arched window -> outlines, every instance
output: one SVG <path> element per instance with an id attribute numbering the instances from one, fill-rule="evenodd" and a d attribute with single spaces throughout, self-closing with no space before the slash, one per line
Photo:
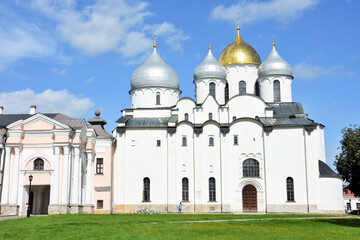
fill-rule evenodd
<path id="1" fill-rule="evenodd" d="M 160 105 L 160 93 L 156 93 L 156 105 Z"/>
<path id="2" fill-rule="evenodd" d="M 188 138 L 184 137 L 182 139 L 182 146 L 187 146 L 187 139 Z"/>
<path id="3" fill-rule="evenodd" d="M 225 88 L 225 102 L 228 102 L 229 98 L 229 85 L 230 84 L 226 83 Z"/>
<path id="4" fill-rule="evenodd" d="M 234 136 L 234 145 L 238 145 L 238 136 Z"/>
<path id="5" fill-rule="evenodd" d="M 211 137 L 209 139 L 209 146 L 214 146 L 214 139 L 215 138 Z"/>
<path id="6" fill-rule="evenodd" d="M 248 159 L 243 162 L 243 177 L 259 177 L 259 162 L 257 160 L 253 159 Z"/>
<path id="7" fill-rule="evenodd" d="M 282 101 L 279 99 L 281 99 L 280 90 L 280 82 L 277 80 L 276 79 L 273 83 L 274 87 L 273 85 L 274 89 L 274 102 L 278 102 Z"/>
<path id="8" fill-rule="evenodd" d="M 189 193 L 188 178 L 186 178 L 186 177 L 182 179 L 182 201 L 189 201 Z"/>
<path id="9" fill-rule="evenodd" d="M 288 177 L 286 180 L 287 190 L 287 200 L 288 202 L 292 202 L 295 201 L 294 198 L 294 188 L 293 179 L 292 177 Z"/>
<path id="10" fill-rule="evenodd" d="M 208 119 L 211 120 L 213 120 L 213 114 L 211 113 L 208 114 Z"/>
<path id="11" fill-rule="evenodd" d="M 215 97 L 215 83 L 211 82 L 209 85 L 209 94 L 213 95 L 214 99 Z"/>
<path id="12" fill-rule="evenodd" d="M 147 177 L 143 179 L 143 202 L 150 202 L 150 179 Z"/>
<path id="13" fill-rule="evenodd" d="M 44 161 L 42 159 L 38 158 L 39 159 L 34 160 L 34 168 L 32 169 L 37 170 L 44 170 Z"/>
<path id="14" fill-rule="evenodd" d="M 236 116 L 233 116 L 233 121 L 237 120 L 236 119 Z"/>
<path id="15" fill-rule="evenodd" d="M 188 113 L 185 113 L 184 115 L 184 119 L 185 121 L 189 121 L 189 117 Z"/>
<path id="16" fill-rule="evenodd" d="M 240 81 L 239 84 L 239 94 L 246 94 L 246 82 L 244 81 Z"/>
<path id="17" fill-rule="evenodd" d="M 255 95 L 260 97 L 260 89 L 259 84 L 257 81 L 255 84 Z"/>
<path id="18" fill-rule="evenodd" d="M 210 179 L 209 177 L 209 201 L 216 201 L 216 189 L 215 178 L 211 177 Z"/>

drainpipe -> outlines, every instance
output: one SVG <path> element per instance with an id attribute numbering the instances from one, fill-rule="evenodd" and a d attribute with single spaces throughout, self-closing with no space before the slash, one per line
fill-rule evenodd
<path id="1" fill-rule="evenodd" d="M 266 214 L 267 212 L 267 187 L 266 170 L 266 160 L 265 153 L 266 155 L 265 150 L 266 152 L 265 147 L 266 142 L 265 140 L 266 134 L 264 130 L 263 131 L 263 162 L 264 166 L 263 170 L 264 174 L 264 181 L 265 189 L 264 193 L 265 197 L 265 207 L 264 205 L 265 209 L 264 208 Z"/>
<path id="2" fill-rule="evenodd" d="M 220 190 L 221 202 L 221 213 L 223 213 L 223 186 L 222 169 L 222 143 L 221 145 L 222 141 L 222 137 L 221 128 L 220 130 L 220 139 L 219 137 L 220 141 L 220 167 L 219 165 L 220 172 L 220 182 L 221 180 L 220 184 L 221 188 Z"/>

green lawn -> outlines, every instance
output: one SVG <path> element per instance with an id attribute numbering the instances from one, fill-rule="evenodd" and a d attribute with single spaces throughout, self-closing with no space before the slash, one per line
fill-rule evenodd
<path id="1" fill-rule="evenodd" d="M 298 215 L 280 214 L 276 215 L 272 214 L 258 215 L 227 215 L 223 214 L 215 215 L 172 215 L 64 215 L 44 216 L 0 221 L 0 239 L 318 239 L 360 239 L 360 218 L 352 219 L 294 219 L 301 217 L 315 217 L 320 215 Z M 250 221 L 203 222 L 185 222 L 188 221 L 211 220 L 229 220 L 231 219 L 254 219 Z"/>

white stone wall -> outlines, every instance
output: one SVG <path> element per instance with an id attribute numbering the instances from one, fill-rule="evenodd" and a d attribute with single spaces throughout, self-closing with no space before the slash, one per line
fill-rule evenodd
<path id="1" fill-rule="evenodd" d="M 205 79 L 197 79 L 193 82 L 195 82 L 196 94 L 196 103 L 198 104 L 202 104 L 205 100 L 206 98 L 209 94 L 209 86 L 211 82 L 215 83 L 215 98 L 220 105 L 226 104 L 225 103 L 225 90 L 226 82 L 225 80 L 217 79 L 213 79 L 207 78 Z"/>
<path id="2" fill-rule="evenodd" d="M 281 102 L 292 102 L 292 89 L 291 91 L 292 78 L 288 76 L 272 75 L 274 76 L 270 76 L 259 78 L 260 96 L 266 102 L 274 102 L 274 87 L 273 82 L 277 79 L 280 83 L 280 98 Z"/>
<path id="3" fill-rule="evenodd" d="M 139 89 L 131 90 L 130 93 L 132 105 L 130 106 L 133 108 L 151 108 L 168 107 L 175 106 L 178 100 L 180 95 L 180 91 L 175 89 L 163 88 L 143 88 Z M 157 104 L 156 99 L 157 94 L 160 94 L 160 104 Z"/>
<path id="4" fill-rule="evenodd" d="M 255 84 L 258 77 L 257 72 L 258 67 L 257 65 L 249 64 L 243 64 L 239 65 L 229 65 L 225 66 L 227 73 L 227 79 L 229 86 L 229 98 L 231 98 L 239 94 L 239 82 L 241 81 L 245 81 L 246 83 L 246 93 L 249 94 L 255 94 Z"/>

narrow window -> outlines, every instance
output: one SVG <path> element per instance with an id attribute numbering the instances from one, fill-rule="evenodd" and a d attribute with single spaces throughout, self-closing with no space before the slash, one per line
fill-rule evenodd
<path id="1" fill-rule="evenodd" d="M 238 136 L 234 136 L 234 145 L 238 145 Z"/>
<path id="2" fill-rule="evenodd" d="M 211 120 L 213 120 L 213 114 L 211 113 L 208 114 L 208 119 Z"/>
<path id="3" fill-rule="evenodd" d="M 257 160 L 253 159 L 248 159 L 243 162 L 243 177 L 259 177 L 259 162 Z"/>
<path id="4" fill-rule="evenodd" d="M 260 91 L 259 84 L 257 81 L 255 84 L 255 95 L 260 97 Z"/>
<path id="5" fill-rule="evenodd" d="M 246 82 L 244 81 L 240 81 L 239 84 L 239 94 L 246 94 Z"/>
<path id="6" fill-rule="evenodd" d="M 34 163 L 34 168 L 32 169 L 37 170 L 44 170 L 44 161 L 41 159 L 39 158 L 35 160 Z"/>
<path id="7" fill-rule="evenodd" d="M 157 140 L 156 145 L 158 147 L 162 146 L 161 145 L 161 140 Z"/>
<path id="8" fill-rule="evenodd" d="M 97 158 L 96 161 L 96 174 L 103 174 L 104 169 L 103 162 L 104 164 L 103 158 Z"/>
<path id="9" fill-rule="evenodd" d="M 189 201 L 189 193 L 188 178 L 186 178 L 186 177 L 182 179 L 182 201 Z"/>
<path id="10" fill-rule="evenodd" d="M 103 209 L 103 200 L 97 200 L 97 209 Z"/>
<path id="11" fill-rule="evenodd" d="M 214 99 L 215 97 L 215 82 L 214 84 L 213 82 L 209 84 L 209 94 L 213 95 Z"/>
<path id="12" fill-rule="evenodd" d="M 215 138 L 211 137 L 209 139 L 209 146 L 214 146 L 214 139 Z"/>
<path id="13" fill-rule="evenodd" d="M 292 177 L 288 177 L 286 180 L 287 188 L 287 200 L 288 202 L 292 202 L 295 201 L 294 198 L 294 188 L 293 179 Z"/>
<path id="14" fill-rule="evenodd" d="M 225 88 L 225 102 L 228 102 L 229 98 L 229 85 L 230 84 L 226 83 Z"/>
<path id="15" fill-rule="evenodd" d="M 215 201 L 216 201 L 216 193 L 215 178 L 211 177 L 210 179 L 209 177 L 209 200 L 210 202 Z"/>
<path id="16" fill-rule="evenodd" d="M 233 121 L 237 120 L 236 119 L 236 116 L 233 116 Z"/>
<path id="17" fill-rule="evenodd" d="M 143 179 L 143 202 L 150 202 L 150 179 L 147 177 Z"/>
<path id="18" fill-rule="evenodd" d="M 160 93 L 158 93 L 160 92 L 156 93 L 156 105 L 160 105 Z"/>
<path id="19" fill-rule="evenodd" d="M 280 102 L 281 95 L 280 94 L 280 82 L 277 80 L 276 80 L 272 83 L 274 84 L 273 88 L 274 86 L 274 102 Z"/>
<path id="20" fill-rule="evenodd" d="M 182 146 L 187 146 L 187 139 L 188 138 L 184 137 L 182 139 Z"/>
<path id="21" fill-rule="evenodd" d="M 185 121 L 189 121 L 189 117 L 188 113 L 185 113 L 184 115 L 184 119 Z"/>

